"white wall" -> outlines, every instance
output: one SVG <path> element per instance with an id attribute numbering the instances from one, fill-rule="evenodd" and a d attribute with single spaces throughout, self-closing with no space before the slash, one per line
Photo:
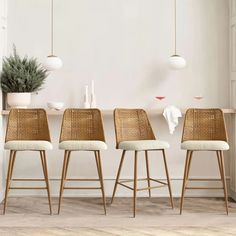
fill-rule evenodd
<path id="1" fill-rule="evenodd" d="M 180 107 L 190 107 L 194 106 L 209 107 L 229 107 L 229 101 L 229 42 L 229 11 L 228 0 L 186 0 L 178 1 L 178 7 L 177 52 L 186 58 L 188 65 L 186 69 L 179 71 L 173 71 L 167 66 L 168 58 L 173 52 L 173 0 L 57 0 L 55 4 L 55 53 L 63 59 L 64 65 L 61 70 L 51 73 L 43 90 L 33 97 L 33 106 L 39 106 L 46 107 L 46 102 L 52 100 L 65 102 L 66 107 L 78 107 L 82 105 L 83 89 L 94 78 L 97 98 L 99 108 L 113 109 L 115 107 L 130 107 L 161 108 L 168 104 L 174 104 Z M 8 49 L 10 53 L 13 42 L 21 54 L 38 57 L 42 61 L 50 52 L 50 0 L 8 0 Z M 168 152 L 170 173 L 173 180 L 174 195 L 179 195 L 184 162 L 184 153 L 179 147 L 182 128 L 182 120 L 174 136 L 169 135 L 166 123 L 162 117 L 154 116 L 150 118 L 158 138 L 167 140 L 171 144 L 171 148 Z M 103 152 L 103 164 L 108 196 L 111 192 L 114 178 L 117 170 L 120 152 L 114 149 L 115 143 L 112 117 L 104 117 L 107 140 L 109 147 L 108 151 Z M 59 118 L 50 118 L 50 124 L 55 150 L 49 153 L 49 173 L 52 178 L 60 178 L 62 159 L 62 152 L 57 150 L 57 146 L 61 117 Z M 212 154 L 193 160 L 193 175 L 215 177 L 218 173 L 216 161 L 212 164 Z M 71 175 L 94 176 L 94 158 L 89 158 L 88 153 L 82 153 L 81 157 L 73 160 L 75 164 L 71 170 Z M 23 176 L 40 173 L 39 167 L 40 161 L 36 162 L 32 156 L 18 158 L 15 171 L 16 175 Z M 157 162 L 151 165 L 153 175 L 164 177 L 164 170 L 159 157 Z M 123 176 L 131 177 L 133 173 L 131 169 L 132 163 L 131 156 L 128 156 Z M 154 96 L 164 94 L 167 98 L 161 102 L 155 101 Z M 204 99 L 198 103 L 192 97 L 203 93 Z M 139 164 L 140 175 L 145 175 L 144 161 Z M 57 194 L 57 184 L 52 181 L 53 193 Z M 163 195 L 167 192 L 158 191 Z M 153 162 L 156 156 L 152 154 Z"/>
<path id="2" fill-rule="evenodd" d="M 0 71 L 1 73 L 2 63 L 2 58 L 5 54 L 6 56 L 7 46 L 7 4 L 6 0 L 0 0 Z M 0 171 L 1 169 L 0 174 L 0 202 L 2 201 L 4 193 L 4 164 L 5 158 L 4 160 L 3 141 L 3 128 L 2 117 L 0 114 Z M 0 109 L 2 109 L 2 93 L 0 90 Z"/>
<path id="3" fill-rule="evenodd" d="M 230 3 L 230 11 L 229 24 L 230 28 L 229 33 L 229 40 L 230 48 L 229 46 L 230 69 L 229 67 L 230 74 L 229 78 L 230 84 L 230 103 L 231 107 L 235 108 L 236 106 L 236 82 L 235 84 L 236 78 L 236 27 L 236 0 L 231 0 Z M 236 198 L 236 177 L 235 179 L 236 173 L 235 171 L 236 167 L 236 161 L 234 157 L 235 157 L 236 149 L 235 147 L 232 147 L 230 153 L 230 172 L 231 180 L 230 185 L 231 191 L 231 195 L 235 200 Z M 235 142 L 236 134 L 235 136 L 236 123 L 235 119 L 232 119 L 231 126 L 232 133 L 231 136 L 232 141 L 235 143 Z"/>

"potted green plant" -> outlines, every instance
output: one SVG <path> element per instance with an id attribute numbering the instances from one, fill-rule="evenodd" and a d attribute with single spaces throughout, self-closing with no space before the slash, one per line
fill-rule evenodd
<path id="1" fill-rule="evenodd" d="M 0 76 L 2 92 L 7 94 L 7 102 L 10 107 L 26 108 L 30 104 L 31 100 L 31 94 L 40 90 L 42 87 L 48 74 L 47 75 L 47 70 L 44 69 L 42 65 L 38 62 L 36 58 L 29 58 L 25 55 L 22 59 L 16 51 L 15 45 L 13 48 L 13 54 L 3 59 L 2 71 Z"/>

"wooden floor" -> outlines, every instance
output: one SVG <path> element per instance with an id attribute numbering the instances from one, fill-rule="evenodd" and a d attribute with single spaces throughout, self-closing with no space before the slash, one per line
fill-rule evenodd
<path id="1" fill-rule="evenodd" d="M 230 216 L 226 216 L 223 198 L 186 198 L 183 215 L 179 216 L 179 200 L 175 198 L 175 204 L 176 208 L 173 211 L 170 207 L 169 199 L 165 198 L 138 198 L 136 219 L 132 218 L 132 198 L 116 198 L 111 207 L 108 203 L 107 212 L 109 213 L 104 217 L 101 199 L 93 198 L 65 198 L 62 203 L 61 214 L 56 215 L 58 198 L 52 198 L 54 215 L 50 216 L 48 212 L 47 198 L 22 197 L 20 198 L 9 198 L 9 202 L 5 217 L 0 214 L 0 236 L 22 236 L 27 235 L 36 236 L 40 235 L 47 236 L 51 235 L 72 236 L 76 235 L 87 236 L 93 236 L 98 235 L 107 236 L 109 235 L 124 236 L 149 236 L 153 235 L 164 236 L 195 235 L 193 236 L 210 235 L 218 236 L 231 235 L 236 235 L 236 203 L 232 202 L 229 203 Z M 0 204 L 0 212 L 4 206 Z"/>

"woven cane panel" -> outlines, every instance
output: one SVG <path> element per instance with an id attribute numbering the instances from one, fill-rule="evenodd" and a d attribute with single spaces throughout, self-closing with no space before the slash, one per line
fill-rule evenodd
<path id="1" fill-rule="evenodd" d="M 46 113 L 44 109 L 12 109 L 9 114 L 8 121 L 6 136 L 6 141 L 15 140 L 41 140 L 50 141 L 50 137 Z"/>
<path id="2" fill-rule="evenodd" d="M 105 141 L 104 134 L 101 112 L 97 109 L 67 109 L 64 113 L 62 124 L 61 132 L 60 141 L 73 140 L 96 140 Z"/>
<path id="3" fill-rule="evenodd" d="M 115 128 L 116 132 L 116 135 L 117 147 L 120 142 L 124 141 L 139 140 L 154 140 L 155 138 L 154 134 L 145 111 L 141 109 L 116 109 L 114 113 Z"/>
<path id="4" fill-rule="evenodd" d="M 190 109 L 186 112 L 183 132 L 182 141 L 191 140 L 220 140 L 227 141 L 227 134 L 226 132 L 224 119 L 223 112 L 219 109 Z"/>

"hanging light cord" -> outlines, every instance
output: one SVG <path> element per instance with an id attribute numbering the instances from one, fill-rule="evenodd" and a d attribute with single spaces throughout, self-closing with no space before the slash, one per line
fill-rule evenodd
<path id="1" fill-rule="evenodd" d="M 53 55 L 53 50 L 54 52 L 53 48 L 54 50 L 53 46 L 54 47 L 53 43 L 54 39 L 54 0 L 51 0 L 51 55 Z"/>
<path id="2" fill-rule="evenodd" d="M 177 33 L 176 34 L 177 22 L 176 24 L 177 20 L 177 16 L 176 11 L 177 13 L 176 4 L 176 0 L 174 0 L 174 23 L 175 21 L 174 26 L 174 35 L 175 39 L 174 37 L 174 42 L 175 50 L 174 48 L 175 52 L 175 56 L 176 54 L 176 50 L 177 44 L 176 40 L 177 41 L 176 37 Z"/>

